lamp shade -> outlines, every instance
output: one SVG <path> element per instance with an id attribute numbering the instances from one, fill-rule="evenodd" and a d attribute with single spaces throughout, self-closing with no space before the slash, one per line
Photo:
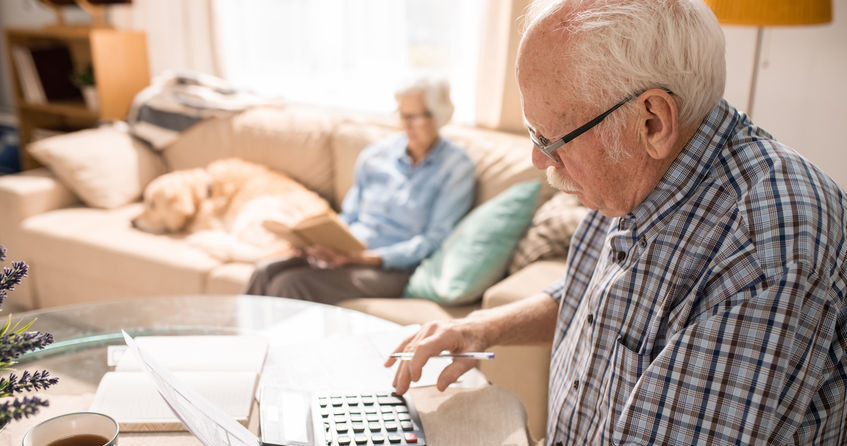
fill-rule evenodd
<path id="1" fill-rule="evenodd" d="M 769 26 L 792 25 L 805 25 L 827 23 L 832 20 L 832 0 L 704 0 L 714 12 L 720 23 L 734 25 Z"/>

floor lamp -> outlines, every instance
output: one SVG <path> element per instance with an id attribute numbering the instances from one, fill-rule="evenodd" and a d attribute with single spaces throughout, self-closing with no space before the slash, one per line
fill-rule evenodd
<path id="1" fill-rule="evenodd" d="M 761 54 L 763 30 L 764 26 L 780 26 L 805 25 L 829 23 L 832 19 L 832 0 L 705 0 L 715 14 L 721 24 L 730 25 L 744 25 L 757 27 L 754 59 L 747 108 L 747 114 L 752 115 Z"/>

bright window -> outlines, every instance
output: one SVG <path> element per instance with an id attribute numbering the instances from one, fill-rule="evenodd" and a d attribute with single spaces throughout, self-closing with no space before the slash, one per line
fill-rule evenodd
<path id="1" fill-rule="evenodd" d="M 215 21 L 223 73 L 226 78 L 239 85 L 294 101 L 373 111 L 391 111 L 396 107 L 393 96 L 394 86 L 411 73 L 435 73 L 450 80 L 453 100 L 456 106 L 454 121 L 474 122 L 481 25 L 485 0 L 215 0 Z"/>

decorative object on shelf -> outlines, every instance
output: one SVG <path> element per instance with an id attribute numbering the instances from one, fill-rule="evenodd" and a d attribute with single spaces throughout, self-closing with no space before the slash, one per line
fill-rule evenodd
<path id="1" fill-rule="evenodd" d="M 95 82 L 93 66 L 89 63 L 83 70 L 76 73 L 73 77 L 73 82 L 81 91 L 87 107 L 91 110 L 95 111 L 99 109 L 99 102 Z"/>
<path id="2" fill-rule="evenodd" d="M 62 8 L 64 6 L 74 5 L 79 7 L 92 16 L 92 25 L 96 27 L 104 27 L 108 26 L 105 20 L 105 6 L 111 4 L 124 4 L 131 3 L 131 0 L 40 0 L 42 4 L 53 10 L 57 18 L 55 25 L 62 26 L 67 26 Z"/>
<path id="3" fill-rule="evenodd" d="M 832 21 L 832 0 L 773 0 L 769 1 L 755 0 L 705 0 L 715 14 L 721 24 L 730 25 L 745 25 L 757 27 L 754 58 L 748 101 L 746 111 L 748 115 L 752 115 L 761 54 L 763 30 L 763 26 L 783 26 L 824 24 Z"/>
<path id="4" fill-rule="evenodd" d="M 0 403 L 0 430 L 12 421 L 33 415 L 41 408 L 49 405 L 48 401 L 36 396 L 15 396 L 25 392 L 45 389 L 57 383 L 59 378 L 51 376 L 47 370 L 31 372 L 25 370 L 19 376 L 11 368 L 22 354 L 43 348 L 53 342 L 52 334 L 33 331 L 27 331 L 33 324 L 35 320 L 21 327 L 19 322 L 12 325 L 11 314 L 8 320 L 0 329 L 0 371 L 10 372 L 8 376 L 0 378 L 0 395 L 3 399 Z M 0 275 L 0 306 L 7 296 L 7 292 L 13 290 L 27 274 L 29 268 L 24 261 L 12 262 L 11 268 L 5 267 Z M 0 245 L 0 262 L 4 262 L 6 255 L 5 246 Z"/>

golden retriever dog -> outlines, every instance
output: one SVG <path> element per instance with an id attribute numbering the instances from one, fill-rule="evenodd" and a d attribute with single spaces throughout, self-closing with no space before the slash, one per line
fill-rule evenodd
<path id="1" fill-rule="evenodd" d="M 324 199 L 287 176 L 260 165 L 233 158 L 213 162 L 204 169 L 192 169 L 167 173 L 153 180 L 146 188 L 143 195 L 144 211 L 131 222 L 138 229 L 153 233 L 187 233 L 189 242 L 223 261 L 253 262 L 270 257 L 296 254 L 296 250 L 286 241 L 273 234 L 262 226 L 262 220 L 273 219 L 294 223 L 303 218 L 329 211 L 330 206 Z"/>

